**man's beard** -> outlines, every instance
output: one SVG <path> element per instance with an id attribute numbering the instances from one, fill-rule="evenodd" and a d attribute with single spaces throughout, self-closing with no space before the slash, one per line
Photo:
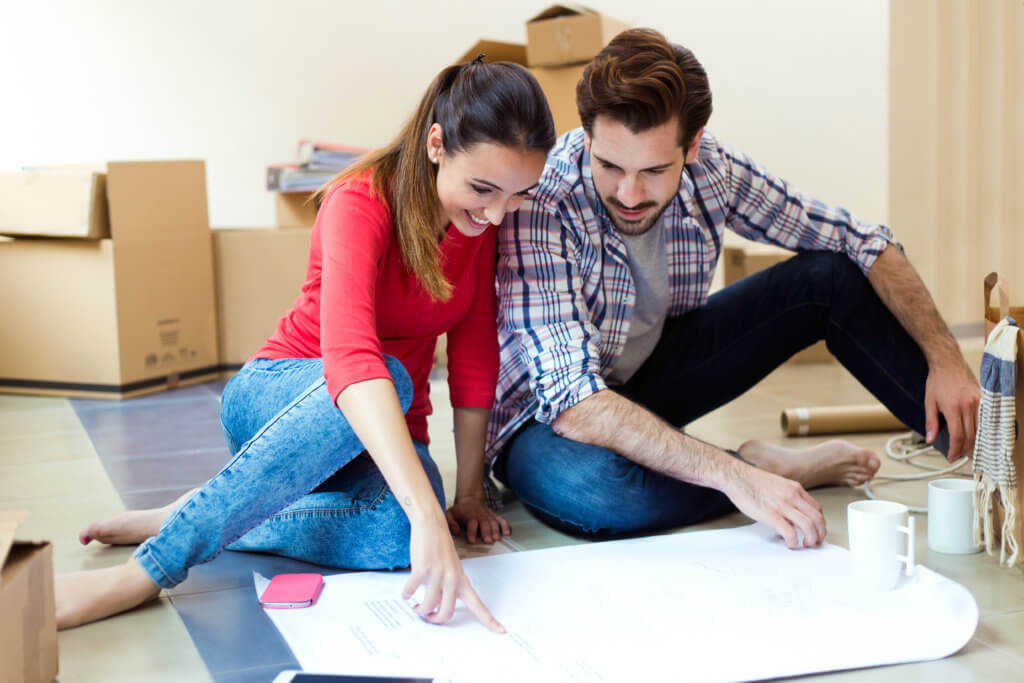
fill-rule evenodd
<path id="1" fill-rule="evenodd" d="M 639 221 L 625 221 L 614 209 L 619 208 L 633 210 L 658 206 L 653 202 L 646 202 L 634 207 L 626 207 L 613 197 L 607 197 L 602 199 L 605 209 L 619 233 L 629 236 L 640 236 L 651 230 L 656 224 L 675 196 L 674 193 L 665 203 L 659 206 L 646 217 Z"/>

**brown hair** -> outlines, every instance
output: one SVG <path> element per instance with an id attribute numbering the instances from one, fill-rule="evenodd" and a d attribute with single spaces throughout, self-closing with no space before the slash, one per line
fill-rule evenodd
<path id="1" fill-rule="evenodd" d="M 667 41 L 664 36 L 655 30 L 639 28 L 621 32 L 586 66 L 576 91 L 577 106 L 584 130 L 592 136 L 594 119 L 601 114 L 621 123 L 635 133 L 663 124 L 674 116 L 679 116 L 679 143 L 686 150 L 698 132 L 708 122 L 712 109 L 712 99 L 706 71 L 690 50 Z"/>
<path id="2" fill-rule="evenodd" d="M 436 189 L 437 167 L 428 160 L 427 147 L 428 131 L 435 122 L 442 128 L 442 143 L 446 153 L 455 154 L 483 141 L 547 153 L 555 142 L 554 124 L 546 99 L 534 77 L 522 66 L 506 62 L 484 63 L 481 56 L 466 65 L 448 67 L 437 75 L 420 101 L 413 115 L 390 144 L 372 153 L 344 171 L 317 192 L 321 200 L 331 188 L 349 178 L 370 171 L 372 191 L 387 201 L 403 260 L 407 270 L 415 275 L 426 292 L 434 300 L 447 301 L 451 295 L 451 284 L 444 278 L 439 256 L 440 201 Z"/>

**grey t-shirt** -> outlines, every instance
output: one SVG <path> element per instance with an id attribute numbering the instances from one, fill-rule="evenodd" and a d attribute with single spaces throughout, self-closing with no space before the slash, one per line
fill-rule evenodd
<path id="1" fill-rule="evenodd" d="M 670 295 L 668 279 L 664 223 L 659 219 L 658 223 L 644 235 L 632 236 L 620 234 L 627 250 L 630 270 L 635 284 L 636 296 L 627 339 L 622 353 L 606 381 L 610 385 L 619 385 L 628 381 L 648 358 L 659 341 L 670 306 Z"/>

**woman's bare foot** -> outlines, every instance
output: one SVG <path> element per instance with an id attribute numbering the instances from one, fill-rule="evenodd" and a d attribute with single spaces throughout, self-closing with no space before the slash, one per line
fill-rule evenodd
<path id="1" fill-rule="evenodd" d="M 871 479 L 878 471 L 880 463 L 876 454 L 870 449 L 862 448 L 844 440 L 832 440 L 805 449 L 792 449 L 761 441 L 748 441 L 741 446 L 738 452 L 743 459 L 760 468 L 796 481 L 806 489 L 829 485 L 848 486 L 858 486 Z"/>
<path id="2" fill-rule="evenodd" d="M 197 489 L 193 489 L 165 507 L 143 510 L 131 510 L 118 513 L 102 521 L 93 523 L 79 533 L 79 540 L 84 546 L 94 540 L 111 545 L 136 545 L 157 534 L 165 519 Z"/>
<path id="3" fill-rule="evenodd" d="M 131 559 L 126 563 L 112 567 L 58 575 L 55 580 L 56 623 L 58 629 L 65 629 L 96 621 L 133 608 L 157 596 L 160 590 L 135 560 Z"/>

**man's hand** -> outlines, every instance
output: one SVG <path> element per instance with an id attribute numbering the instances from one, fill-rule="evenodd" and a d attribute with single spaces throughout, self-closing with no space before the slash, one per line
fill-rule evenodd
<path id="1" fill-rule="evenodd" d="M 447 520 L 450 532 L 454 537 L 465 530 L 467 540 L 471 543 L 476 543 L 478 532 L 482 542 L 489 544 L 493 543 L 510 534 L 510 528 L 508 522 L 502 517 L 491 510 L 482 497 L 457 497 L 447 512 Z"/>
<path id="2" fill-rule="evenodd" d="M 931 363 L 926 384 L 925 406 L 926 412 L 926 441 L 931 444 L 938 434 L 940 413 L 945 419 L 950 438 L 950 443 L 947 458 L 951 463 L 963 455 L 973 455 L 977 414 L 980 398 L 980 385 L 959 354 L 945 361 Z"/>
<path id="3" fill-rule="evenodd" d="M 802 547 L 817 547 L 824 541 L 827 533 L 821 505 L 797 482 L 738 461 L 735 468 L 721 489 L 742 513 L 755 520 L 769 525 L 780 534 L 790 549 Z M 802 533 L 802 545 L 799 537 Z"/>
<path id="4" fill-rule="evenodd" d="M 980 399 L 980 387 L 964 360 L 960 348 L 939 314 L 932 299 L 920 278 L 898 248 L 889 244 L 868 271 L 868 279 L 881 299 L 922 350 L 929 366 L 925 397 L 926 441 L 931 444 L 938 434 L 940 413 L 945 417 L 950 437 L 950 446 L 947 456 L 950 461 L 973 453 L 977 410 Z"/>

